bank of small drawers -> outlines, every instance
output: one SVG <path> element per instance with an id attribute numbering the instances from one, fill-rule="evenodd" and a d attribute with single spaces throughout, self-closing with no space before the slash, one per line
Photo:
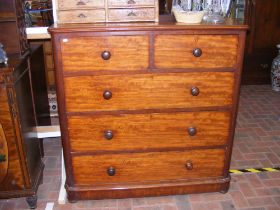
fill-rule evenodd
<path id="1" fill-rule="evenodd" d="M 106 22 L 123 22 L 146 21 L 158 21 L 158 1 L 152 0 L 110 0 L 106 2 L 105 0 L 92 0 L 88 1 L 84 0 L 58 0 L 58 23 L 83 23 Z"/>
<path id="2" fill-rule="evenodd" d="M 72 37 L 61 39 L 61 49 L 62 67 L 65 75 L 64 80 L 65 106 L 68 116 L 68 134 L 72 153 L 77 155 L 72 155 L 74 180 L 77 185 L 92 185 L 110 183 L 191 179 L 203 179 L 211 177 L 219 177 L 223 175 L 226 158 L 226 153 L 223 147 L 228 144 L 229 134 L 232 119 L 230 109 L 233 103 L 233 96 L 235 79 L 234 71 L 223 70 L 236 68 L 237 62 L 238 39 L 237 35 L 181 35 L 159 34 L 152 37 L 148 35 Z M 107 1 L 112 7 L 117 2 L 121 5 L 126 1 Z M 143 1 L 142 4 L 151 4 L 151 1 Z M 96 155 L 87 155 L 92 152 Z"/>

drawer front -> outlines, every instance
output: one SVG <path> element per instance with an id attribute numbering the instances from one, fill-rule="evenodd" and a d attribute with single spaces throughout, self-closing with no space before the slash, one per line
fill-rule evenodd
<path id="1" fill-rule="evenodd" d="M 108 0 L 108 5 L 109 7 L 111 6 L 116 7 L 120 6 L 118 7 L 123 7 L 140 6 L 155 6 L 155 0 Z"/>
<path id="2" fill-rule="evenodd" d="M 90 71 L 113 70 L 135 70 L 144 69 L 148 68 L 149 62 L 149 36 L 105 36 L 103 37 L 88 37 L 70 38 L 65 42 L 61 42 L 62 55 L 63 63 L 63 67 L 64 71 Z M 109 55 L 109 58 L 105 57 Z"/>
<path id="3" fill-rule="evenodd" d="M 205 178 L 222 176 L 225 158 L 225 152 L 221 149 L 215 149 L 211 150 L 195 150 L 185 151 L 161 152 L 124 154 L 106 155 L 84 156 L 77 156 L 73 157 L 73 173 L 76 184 L 95 184 L 110 183 L 127 182 L 150 181 L 168 180 L 189 179 Z M 115 173 L 112 177 L 113 171 Z"/>
<path id="4" fill-rule="evenodd" d="M 105 10 L 99 9 L 101 10 L 72 10 L 62 11 L 58 11 L 58 19 L 60 23 L 80 23 L 99 22 L 104 22 L 105 20 Z"/>
<path id="5" fill-rule="evenodd" d="M 105 5 L 104 0 L 58 0 L 58 8 L 61 9 L 65 9 L 63 10 L 70 9 L 77 9 L 88 8 L 99 7 L 103 7 L 104 9 Z"/>
<path id="6" fill-rule="evenodd" d="M 186 68 L 219 68 L 234 67 L 237 61 L 238 39 L 238 35 L 159 35 L 155 37 L 155 64 L 156 68 L 177 68 L 181 69 Z"/>
<path id="7" fill-rule="evenodd" d="M 123 115 L 113 116 L 109 115 L 97 116 L 93 116 L 69 117 L 68 121 L 69 133 L 72 151 L 92 151 L 135 150 L 139 150 L 163 148 L 172 148 L 189 147 L 202 146 L 225 145 L 228 139 L 230 112 L 198 112 L 196 113 L 161 113 L 145 114 Z"/>
<path id="8" fill-rule="evenodd" d="M 108 19 L 113 22 L 116 21 L 120 22 L 121 21 L 155 21 L 156 16 L 155 12 L 155 8 L 133 8 L 129 9 L 109 9 L 108 12 Z"/>
<path id="9" fill-rule="evenodd" d="M 234 80 L 234 74 L 230 72 L 206 72 L 202 73 L 184 73 L 178 74 L 174 73 L 166 74 L 144 74 L 132 75 L 110 76 L 106 75 L 94 76 L 66 77 L 64 80 L 66 100 L 66 107 L 68 112 L 96 111 L 125 110 L 168 108 L 185 108 L 198 107 L 221 106 L 232 104 L 232 99 Z"/>

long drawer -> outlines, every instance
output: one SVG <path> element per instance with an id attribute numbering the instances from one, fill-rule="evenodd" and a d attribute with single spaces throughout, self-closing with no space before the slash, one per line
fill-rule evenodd
<path id="1" fill-rule="evenodd" d="M 133 70 L 146 69 L 149 64 L 149 36 L 103 36 L 101 37 L 87 37 L 69 38 L 66 40 L 62 40 L 61 45 L 63 64 L 63 71 L 91 71 L 112 70 Z"/>
<path id="2" fill-rule="evenodd" d="M 154 52 L 155 66 L 158 68 L 218 68 L 235 67 L 237 60 L 238 40 L 238 36 L 232 35 L 157 35 L 155 38 L 155 54 Z"/>
<path id="3" fill-rule="evenodd" d="M 198 107 L 223 106 L 232 104 L 233 96 L 234 74 L 230 72 L 202 72 L 198 73 L 184 73 L 178 74 L 174 73 L 164 74 L 146 74 L 111 76 L 112 75 L 92 76 L 64 77 L 66 102 L 66 107 L 68 112 L 98 111 L 123 110 L 153 109 L 172 108 L 187 108 Z"/>
<path id="4" fill-rule="evenodd" d="M 73 169 L 74 179 L 76 184 L 87 185 L 94 184 L 126 182 L 151 181 L 167 180 L 190 179 L 217 177 L 222 176 L 225 158 L 225 151 L 221 149 L 214 149 L 210 150 L 197 150 L 183 151 L 161 152 L 141 153 L 121 154 L 86 156 L 73 156 Z"/>
<path id="5" fill-rule="evenodd" d="M 225 145 L 228 138 L 230 112 L 193 112 L 191 113 L 161 113 L 124 115 L 78 116 L 73 116 L 68 118 L 68 128 L 72 151 L 110 151 L 117 150 L 121 151 L 128 150 L 143 150 L 150 149 L 173 148 L 178 148 L 202 146 Z"/>

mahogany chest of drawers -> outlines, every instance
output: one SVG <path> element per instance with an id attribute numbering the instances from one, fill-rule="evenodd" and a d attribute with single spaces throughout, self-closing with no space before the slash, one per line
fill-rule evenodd
<path id="1" fill-rule="evenodd" d="M 120 22 L 127 21 L 125 22 L 146 21 L 158 21 L 159 13 L 159 9 L 158 0 L 58 0 L 57 3 L 58 23 L 84 23 L 107 22 Z"/>
<path id="2" fill-rule="evenodd" d="M 227 192 L 230 180 L 229 170 L 238 100 L 240 77 L 243 55 L 246 26 L 229 23 L 222 25 L 189 25 L 159 22 L 152 24 L 144 23 L 109 25 L 59 25 L 50 29 L 54 49 L 59 111 L 67 177 L 66 186 L 69 200 L 115 198 L 208 192 L 218 191 Z"/>

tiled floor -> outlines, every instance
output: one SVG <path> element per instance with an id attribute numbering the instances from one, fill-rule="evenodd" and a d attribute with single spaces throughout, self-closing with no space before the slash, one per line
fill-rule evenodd
<path id="1" fill-rule="evenodd" d="M 83 201 L 73 204 L 58 205 L 57 201 L 60 184 L 60 174 L 61 160 L 60 156 L 61 148 L 59 139 L 47 139 L 44 141 L 45 147 L 45 160 L 46 167 L 44 173 L 44 183 L 39 187 L 38 196 L 38 210 L 44 210 L 47 202 L 55 202 L 54 210 L 61 210 L 89 209 L 94 210 L 205 210 L 280 210 L 280 172 L 266 172 L 237 175 L 232 175 L 232 180 L 230 189 L 227 194 L 213 193 L 186 195 L 144 198 L 111 200 L 87 201 Z M 269 86 L 246 86 L 242 87 L 240 104 L 231 167 L 233 169 L 240 169 L 252 167 L 265 167 L 280 166 L 280 93 L 272 92 Z M 29 209 L 23 197 L 18 199 L 0 200 L 0 210 L 18 210 Z"/>

